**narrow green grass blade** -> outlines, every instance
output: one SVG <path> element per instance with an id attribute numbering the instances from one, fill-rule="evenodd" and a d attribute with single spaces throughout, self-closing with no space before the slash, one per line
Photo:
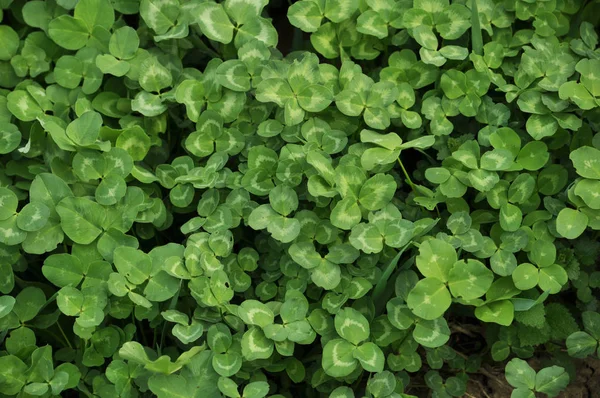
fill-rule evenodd
<path id="1" fill-rule="evenodd" d="M 483 55 L 483 42 L 481 29 L 478 14 L 477 0 L 471 0 L 471 32 L 472 48 L 472 52 L 478 55 Z"/>

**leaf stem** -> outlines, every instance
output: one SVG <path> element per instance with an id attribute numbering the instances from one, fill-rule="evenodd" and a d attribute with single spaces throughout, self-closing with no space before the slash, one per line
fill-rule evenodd
<path id="1" fill-rule="evenodd" d="M 195 45 L 200 49 L 205 52 L 209 55 L 214 58 L 221 58 L 221 56 L 215 51 L 209 47 L 208 46 L 201 38 L 197 36 L 193 36 L 193 40 Z"/>
<path id="2" fill-rule="evenodd" d="M 45 308 L 52 302 L 55 300 L 58 294 L 58 291 L 56 291 L 51 297 L 47 299 L 47 300 L 39 310 L 38 312 L 40 312 Z"/>
<path id="3" fill-rule="evenodd" d="M 178 289 L 176 293 L 171 300 L 168 309 L 173 311 L 176 307 L 177 303 L 181 290 L 182 283 L 180 280 L 180 284 Z M 167 322 L 165 321 L 162 328 L 158 350 L 160 354 L 160 352 L 164 344 L 165 336 L 166 334 Z"/>
<path id="4" fill-rule="evenodd" d="M 142 337 L 142 340 L 145 346 L 148 346 L 148 341 L 145 333 L 143 329 L 143 326 L 142 321 L 138 320 L 139 329 Z"/>
<path id="5" fill-rule="evenodd" d="M 456 332 L 464 334 L 470 337 L 476 337 L 476 334 L 470 330 L 466 328 L 456 324 L 452 324 L 450 327 L 451 330 Z"/>
<path id="6" fill-rule="evenodd" d="M 304 363 L 312 363 L 317 361 L 322 358 L 322 354 L 323 353 L 319 352 L 302 359 L 301 362 Z"/>
<path id="7" fill-rule="evenodd" d="M 60 332 L 63 337 L 69 348 L 73 349 L 73 348 L 70 342 L 60 324 L 60 322 L 56 322 L 58 328 Z"/>
<path id="8" fill-rule="evenodd" d="M 416 193 L 416 189 L 415 185 L 411 179 L 400 158 L 397 159 L 397 160 L 406 178 L 407 182 L 413 191 Z"/>
<path id="9" fill-rule="evenodd" d="M 69 342 L 67 339 L 63 338 L 57 334 L 47 328 L 45 329 L 40 328 L 33 325 L 25 324 L 25 322 L 22 326 L 42 332 L 47 334 L 56 340 L 56 342 L 59 342 L 63 344 L 66 342 L 66 343 L 65 347 L 69 346 Z M 3 331 L 3 336 L 0 336 L 0 341 L 3 341 L 5 334 L 9 331 L 5 331 L 4 333 Z"/>
<path id="10" fill-rule="evenodd" d="M 422 154 L 428 158 L 432 163 L 436 163 L 436 160 L 430 155 L 425 151 L 419 148 L 413 148 L 415 149 Z"/>

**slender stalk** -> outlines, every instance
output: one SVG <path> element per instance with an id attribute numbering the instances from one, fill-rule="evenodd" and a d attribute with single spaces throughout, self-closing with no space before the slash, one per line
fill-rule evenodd
<path id="1" fill-rule="evenodd" d="M 58 295 L 58 291 L 57 291 L 49 298 L 47 300 L 44 304 L 39 310 L 39 312 L 40 312 L 56 299 L 56 298 Z"/>
<path id="2" fill-rule="evenodd" d="M 63 337 L 69 348 L 73 349 L 73 348 L 70 342 L 60 324 L 60 322 L 56 322 L 58 328 L 60 332 Z"/>
<path id="3" fill-rule="evenodd" d="M 57 334 L 48 329 L 44 329 L 36 327 L 36 326 L 25 324 L 21 325 L 28 328 L 39 331 L 41 333 L 45 333 L 53 338 L 58 342 L 62 343 L 65 347 L 67 347 L 69 343 L 67 339 L 63 338 Z M 2 336 L 0 336 L 0 341 L 3 341 L 5 336 L 6 335 L 8 331 L 2 332 Z"/>
<path id="4" fill-rule="evenodd" d="M 145 333 L 144 333 L 142 321 L 138 321 L 138 327 L 139 325 L 140 332 L 142 336 L 142 340 L 145 346 L 148 346 L 148 341 Z"/>
<path id="5" fill-rule="evenodd" d="M 416 192 L 416 188 L 415 185 L 411 179 L 400 158 L 397 159 L 397 160 L 406 178 L 407 182 L 411 188 L 412 190 Z"/>
<path id="6" fill-rule="evenodd" d="M 180 280 L 180 284 L 178 289 L 176 293 L 173 298 L 172 298 L 168 308 L 170 310 L 172 310 L 176 308 L 177 302 L 180 294 L 182 282 Z M 161 333 L 159 347 L 158 346 L 159 353 L 162 348 L 163 348 L 164 344 L 165 337 L 166 333 L 167 324 L 166 320 L 163 324 L 163 325 Z"/>
<path id="7" fill-rule="evenodd" d="M 436 160 L 430 155 L 425 151 L 419 148 L 413 148 L 428 158 L 432 163 L 436 163 Z"/>
<path id="8" fill-rule="evenodd" d="M 200 49 L 205 52 L 213 58 L 221 58 L 221 57 L 217 52 L 210 48 L 207 44 L 203 42 L 201 38 L 197 36 L 193 36 L 192 39 L 195 45 Z"/>

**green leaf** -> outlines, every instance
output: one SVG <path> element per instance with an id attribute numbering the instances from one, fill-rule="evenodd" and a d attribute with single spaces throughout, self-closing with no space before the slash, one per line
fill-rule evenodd
<path id="1" fill-rule="evenodd" d="M 533 288 L 538 285 L 539 277 L 539 272 L 538 268 L 531 264 L 527 263 L 523 263 L 516 267 L 512 274 L 512 278 L 515 286 L 521 290 L 528 290 Z"/>
<path id="2" fill-rule="evenodd" d="M 43 110 L 30 94 L 23 90 L 16 90 L 9 93 L 6 97 L 8 101 L 7 106 L 8 110 L 18 119 L 22 121 L 32 121 L 43 115 Z"/>
<path id="3" fill-rule="evenodd" d="M 270 308 L 264 304 L 258 301 L 254 300 L 247 300 L 242 303 L 238 309 L 238 315 L 246 324 L 251 325 L 255 325 L 263 328 L 268 325 L 273 323 L 274 319 L 274 315 Z"/>
<path id="4" fill-rule="evenodd" d="M 159 92 L 167 87 L 171 86 L 173 78 L 170 71 L 160 63 L 156 57 L 148 57 L 142 64 L 140 67 L 140 72 L 139 85 L 145 90 L 149 92 Z"/>
<path id="5" fill-rule="evenodd" d="M 18 394 L 26 383 L 26 377 L 28 366 L 20 359 L 13 355 L 7 355 L 0 358 L 0 376 L 3 380 L 2 385 L 2 393 L 9 395 L 14 395 Z"/>
<path id="6" fill-rule="evenodd" d="M 114 205 L 121 199 L 125 196 L 127 187 L 125 182 L 123 178 L 119 176 L 115 175 L 109 175 L 103 179 L 97 188 L 95 192 L 95 198 L 98 203 L 102 205 Z"/>
<path id="7" fill-rule="evenodd" d="M 218 82 L 225 87 L 234 91 L 245 92 L 250 90 L 250 77 L 246 66 L 242 61 L 236 60 L 229 60 L 218 66 L 217 71 L 216 70 Z"/>
<path id="8" fill-rule="evenodd" d="M 552 366 L 543 369 L 538 372 L 535 378 L 535 390 L 544 393 L 550 397 L 556 397 L 562 390 L 566 388 L 570 381 L 569 375 L 564 368 L 557 366 Z"/>
<path id="9" fill-rule="evenodd" d="M 321 112 L 329 106 L 333 100 L 333 95 L 328 88 L 320 85 L 309 85 L 296 95 L 300 107 L 309 112 Z"/>
<path id="10" fill-rule="evenodd" d="M 47 279 L 55 285 L 59 287 L 71 286 L 75 287 L 80 283 L 87 268 L 82 264 L 78 258 L 72 255 L 62 253 L 64 254 L 54 254 L 46 258 L 42 267 L 42 272 Z"/>
<path id="11" fill-rule="evenodd" d="M 247 360 L 266 359 L 270 357 L 274 350 L 273 342 L 267 339 L 261 329 L 256 327 L 251 328 L 245 332 L 242 338 L 241 345 L 242 354 Z"/>
<path id="12" fill-rule="evenodd" d="M 184 325 L 178 324 L 174 326 L 172 331 L 174 336 L 178 338 L 183 344 L 189 344 L 195 341 L 201 337 L 203 333 L 204 329 L 203 325 L 198 322 L 192 322 L 192 325 Z"/>
<path id="13" fill-rule="evenodd" d="M 558 126 L 557 121 L 549 115 L 531 115 L 527 121 L 526 126 L 527 132 L 536 140 L 540 140 L 543 138 L 552 136 L 556 133 Z"/>
<path id="14" fill-rule="evenodd" d="M 594 180 L 584 179 L 579 181 L 575 187 L 574 192 L 577 195 L 582 198 L 586 205 L 593 209 L 600 209 L 600 197 L 599 199 L 597 193 L 600 189 L 600 181 Z"/>
<path id="15" fill-rule="evenodd" d="M 451 297 L 450 293 L 442 281 L 434 277 L 428 277 L 419 281 L 410 292 L 407 298 L 407 304 L 414 314 L 426 320 L 432 320 L 441 317 L 450 306 L 451 302 Z"/>
<path id="16" fill-rule="evenodd" d="M 170 275 L 165 271 L 158 271 L 158 273 L 154 273 L 149 279 L 144 291 L 144 295 L 148 300 L 153 301 L 162 302 L 172 298 L 178 292 L 181 281 Z M 213 275 L 214 280 L 212 289 L 215 296 L 225 295 L 229 292 L 228 288 L 228 282 L 224 282 Z M 220 289 L 224 290 L 223 292 L 219 291 Z M 225 284 L 224 288 L 220 287 Z"/>
<path id="17" fill-rule="evenodd" d="M 84 198 L 68 197 L 59 202 L 56 208 L 61 220 L 61 226 L 66 235 L 76 243 L 87 244 L 95 240 L 102 232 L 102 226 L 105 219 L 105 210 L 101 205 Z"/>
<path id="18" fill-rule="evenodd" d="M 157 95 L 143 91 L 139 92 L 131 103 L 131 109 L 135 111 L 139 112 L 145 116 L 152 117 L 158 116 L 167 110 L 167 106 L 163 103 L 161 97 Z"/>
<path id="19" fill-rule="evenodd" d="M 440 85 L 444 92 L 445 96 L 451 99 L 456 99 L 466 95 L 467 89 L 467 82 L 465 74 L 461 72 L 455 70 L 451 70 L 441 76 Z"/>
<path id="20" fill-rule="evenodd" d="M 0 135 L 2 138 L 0 141 L 0 154 L 7 154 L 13 151 L 20 145 L 22 136 L 17 126 L 9 123 L 4 122 L 0 122 Z"/>
<path id="21" fill-rule="evenodd" d="M 291 24 L 305 32 L 316 32 L 321 25 L 323 16 L 322 15 L 317 4 L 311 1 L 300 1 L 292 4 L 288 9 L 287 16 Z M 339 10 L 333 10 L 334 13 Z"/>
<path id="22" fill-rule="evenodd" d="M 543 167 L 546 163 L 549 157 L 548 148 L 546 144 L 542 142 L 537 141 L 533 141 L 528 143 L 522 148 L 517 157 L 517 163 L 527 170 L 537 170 Z"/>
<path id="23" fill-rule="evenodd" d="M 363 116 L 366 124 L 370 127 L 376 129 L 382 130 L 387 128 L 390 124 L 390 116 L 387 110 L 383 108 L 377 107 L 370 107 L 366 108 Z"/>
<path id="24" fill-rule="evenodd" d="M 265 0 L 255 1 L 242 0 L 244 1 L 234 0 L 229 0 L 225 2 L 225 8 L 229 16 L 239 25 L 247 24 L 261 16 L 263 8 L 269 3 Z"/>
<path id="25" fill-rule="evenodd" d="M 280 185 L 276 187 L 269 192 L 269 200 L 272 208 L 280 214 L 284 216 L 287 216 L 298 208 L 298 197 L 295 191 L 289 187 Z"/>
<path id="26" fill-rule="evenodd" d="M 48 34 L 53 41 L 60 46 L 68 50 L 77 50 L 85 46 L 89 39 L 90 35 L 86 22 L 80 19 L 72 17 L 68 15 L 62 15 L 50 21 L 48 28 Z"/>
<path id="27" fill-rule="evenodd" d="M 374 225 L 361 223 L 352 228 L 349 238 L 350 243 L 357 249 L 361 250 L 366 253 L 380 253 L 383 249 L 383 238 L 380 231 Z"/>
<path id="28" fill-rule="evenodd" d="M 116 147 L 126 150 L 134 161 L 139 161 L 144 159 L 149 150 L 151 145 L 151 141 L 147 134 L 138 125 L 124 130 L 119 135 L 116 141 Z"/>
<path id="29" fill-rule="evenodd" d="M 270 388 L 268 383 L 265 381 L 256 381 L 250 383 L 244 387 L 243 394 L 244 397 L 253 398 L 260 398 L 265 397 L 268 393 Z"/>
<path id="30" fill-rule="evenodd" d="M 355 199 L 347 197 L 337 203 L 331 213 L 330 219 L 332 224 L 340 229 L 349 230 L 360 222 L 362 217 L 360 209 Z"/>
<path id="31" fill-rule="evenodd" d="M 36 396 L 44 395 L 48 390 L 49 388 L 48 384 L 44 383 L 31 383 L 24 387 L 23 391 L 31 395 Z"/>
<path id="32" fill-rule="evenodd" d="M 450 337 L 450 330 L 445 319 L 443 318 L 438 318 L 433 320 L 420 320 L 416 325 L 412 335 L 416 342 L 426 347 L 433 348 L 440 347 L 447 343 Z"/>
<path id="33" fill-rule="evenodd" d="M 115 30 L 112 34 L 109 43 L 109 48 L 110 54 L 119 59 L 124 60 L 130 59 L 134 57 L 139 47 L 140 41 L 136 31 L 132 28 L 128 26 L 124 26 Z"/>
<path id="34" fill-rule="evenodd" d="M 458 261 L 454 264 L 449 274 L 448 285 L 453 296 L 457 297 L 461 297 L 467 300 L 471 300 L 483 296 L 491 286 L 494 279 L 493 273 L 484 264 L 479 261 L 470 259 L 465 261 L 464 260 Z"/>
<path id="35" fill-rule="evenodd" d="M 115 267 L 117 268 L 118 272 L 127 278 L 129 282 L 138 285 L 146 281 L 150 276 L 152 269 L 152 261 L 150 256 L 137 249 L 130 247 L 121 246 L 116 249 L 113 255 Z"/>
<path id="36" fill-rule="evenodd" d="M 180 12 L 180 6 L 178 1 L 174 0 L 159 1 L 157 0 L 142 0 L 139 5 L 139 13 L 148 26 L 154 30 L 159 35 L 164 34 L 173 26 Z"/>
<path id="37" fill-rule="evenodd" d="M 5 25 L 0 25 L 0 61 L 10 61 L 17 53 L 19 45 L 19 37 L 17 33 L 9 26 Z"/>
<path id="38" fill-rule="evenodd" d="M 323 370 L 330 376 L 335 377 L 345 377 L 352 373 L 358 365 L 358 360 L 354 358 L 354 354 L 355 346 L 347 341 L 340 339 L 334 339 L 327 342 L 323 348 L 322 363 Z"/>
<path id="39" fill-rule="evenodd" d="M 484 322 L 495 323 L 505 326 L 509 326 L 511 324 L 514 317 L 514 306 L 510 300 L 501 300 L 499 301 L 495 301 L 476 308 L 475 313 L 476 317 Z"/>
<path id="40" fill-rule="evenodd" d="M 15 297 L 16 301 L 13 310 L 21 322 L 26 322 L 34 318 L 39 312 L 45 303 L 46 302 L 46 298 L 42 290 L 36 287 L 26 287 Z"/>
<path id="41" fill-rule="evenodd" d="M 75 18 L 82 20 L 86 25 L 90 33 L 92 33 L 95 27 L 102 27 L 109 30 L 112 26 L 115 20 L 113 8 L 108 0 L 80 0 L 75 7 L 74 14 Z"/>
<path id="42" fill-rule="evenodd" d="M 559 94 L 560 98 L 564 100 L 569 99 L 582 109 L 587 110 L 591 109 L 597 106 L 593 96 L 590 93 L 583 85 L 574 81 L 569 81 L 561 85 L 559 89 Z"/>
<path id="43" fill-rule="evenodd" d="M 337 333 L 344 339 L 355 345 L 357 345 L 369 338 L 370 333 L 370 329 L 368 321 L 360 312 L 352 308 L 346 307 L 337 313 L 334 320 Z"/>
<path id="44" fill-rule="evenodd" d="M 502 149 L 494 149 L 483 154 L 480 161 L 481 168 L 485 170 L 496 171 L 508 170 L 513 163 L 514 156 L 512 152 L 508 150 Z"/>
<path id="45" fill-rule="evenodd" d="M 325 6 L 324 13 L 325 17 L 331 21 L 336 23 L 340 23 L 352 17 L 359 7 L 359 2 L 355 0 L 350 0 L 347 2 L 343 3 L 333 0 L 325 0 Z"/>
<path id="46" fill-rule="evenodd" d="M 386 398 L 408 395 L 409 373 L 424 377 L 424 397 L 465 396 L 467 373 L 477 373 L 478 358 L 459 359 L 450 347 L 465 348 L 458 323 L 474 315 L 469 322 L 488 331 L 476 349 L 498 361 L 531 358 L 540 345 L 563 347 L 574 358 L 598 356 L 600 320 L 595 296 L 599 285 L 597 232 L 600 228 L 600 139 L 597 109 L 600 105 L 600 70 L 592 2 L 569 1 L 299 0 L 284 6 L 264 0 L 86 0 L 24 1 L 0 0 L 0 265 L 0 336 L 5 343 L 0 354 L 0 396 L 247 397 L 309 395 Z M 506 372 L 513 396 L 555 395 L 567 384 L 562 368 L 532 368 L 510 361 Z M 565 355 L 558 362 L 575 377 Z"/>
<path id="47" fill-rule="evenodd" d="M 12 310 L 14 306 L 16 301 L 14 297 L 10 296 L 1 296 L 0 299 L 0 318 L 2 318 L 9 314 Z"/>
<path id="48" fill-rule="evenodd" d="M 56 63 L 54 72 L 57 83 L 66 88 L 73 89 L 79 86 L 83 77 L 84 65 L 78 58 L 66 55 L 58 59 Z"/>
<path id="49" fill-rule="evenodd" d="M 369 372 L 382 372 L 384 368 L 385 358 L 384 354 L 381 349 L 375 343 L 367 342 L 362 344 L 354 350 L 353 355 L 360 363 L 363 369 L 367 370 Z"/>
<path id="50" fill-rule="evenodd" d="M 365 182 L 363 186 L 361 187 L 358 199 L 361 206 L 371 211 L 377 210 L 381 209 L 389 203 L 393 197 L 397 188 L 396 183 L 391 175 L 383 174 L 376 174 Z"/>
<path id="51" fill-rule="evenodd" d="M 531 368 L 527 362 L 521 359 L 513 358 L 506 366 L 506 379 L 513 387 L 517 388 L 534 389 L 536 382 L 536 374 L 535 370 Z"/>
<path id="52" fill-rule="evenodd" d="M 88 146 L 94 144 L 98 138 L 100 130 L 102 126 L 102 118 L 99 113 L 92 111 L 87 111 L 68 125 L 66 131 L 67 136 L 76 144 L 82 146 Z"/>
<path id="53" fill-rule="evenodd" d="M 327 290 L 332 290 L 336 288 L 339 284 L 341 280 L 341 270 L 339 265 L 331 263 L 330 261 L 325 260 L 320 263 L 319 266 L 314 269 L 311 274 L 311 279 L 317 286 Z"/>
<path id="54" fill-rule="evenodd" d="M 457 261 L 457 257 L 455 249 L 450 244 L 438 239 L 431 239 L 422 243 L 419 247 L 419 254 L 416 258 L 416 265 L 420 272 L 427 278 L 436 278 L 441 281 L 446 282 L 448 279 L 450 271 Z"/>
<path id="55" fill-rule="evenodd" d="M 438 41 L 436 36 L 430 26 L 420 25 L 412 29 L 412 35 L 417 43 L 421 45 L 424 48 L 430 50 L 437 50 L 438 46 Z"/>
<path id="56" fill-rule="evenodd" d="M 461 4 L 455 4 L 453 3 L 442 11 L 436 18 L 436 28 L 443 38 L 449 40 L 453 40 L 458 38 L 470 27 L 470 23 L 469 19 L 471 14 L 465 6 Z"/>
<path id="57" fill-rule="evenodd" d="M 598 67 L 600 66 L 597 60 L 591 59 L 583 59 L 578 62 L 575 69 L 581 74 L 581 82 L 590 93 L 591 94 L 596 97 L 600 96 L 600 77 L 598 73 Z"/>
<path id="58" fill-rule="evenodd" d="M 111 55 L 105 54 L 97 57 L 96 60 L 96 65 L 102 73 L 107 74 L 111 74 L 118 77 L 126 75 L 130 71 L 130 66 L 127 62 L 118 60 Z"/>
<path id="59" fill-rule="evenodd" d="M 548 291 L 552 294 L 557 294 L 568 281 L 568 277 L 567 273 L 564 268 L 557 264 L 554 264 L 548 267 L 541 268 L 539 272 L 539 283 L 541 290 Z"/>
<path id="60" fill-rule="evenodd" d="M 569 356 L 576 358 L 584 358 L 595 353 L 598 345 L 598 341 L 588 334 L 588 333 L 581 331 L 570 334 L 566 340 L 566 344 Z"/>
<path id="61" fill-rule="evenodd" d="M 596 312 L 588 311 L 584 311 L 582 314 L 584 328 L 586 332 L 588 332 L 593 337 L 598 340 L 600 340 L 600 314 Z"/>
<path id="62" fill-rule="evenodd" d="M 0 187 L 0 220 L 6 220 L 10 218 L 15 215 L 19 201 L 15 193 L 11 190 L 7 188 Z"/>
<path id="63" fill-rule="evenodd" d="M 593 179 L 600 179 L 600 150 L 587 146 L 583 146 L 571 152 L 569 156 L 578 174 L 583 177 Z"/>
<path id="64" fill-rule="evenodd" d="M 169 375 L 164 375 L 156 374 L 151 376 L 148 381 L 148 387 L 158 398 L 168 398 L 166 397 L 178 398 L 189 397 L 191 393 L 193 396 L 193 387 L 189 384 L 187 379 L 180 375 L 171 374 Z"/>
<path id="65" fill-rule="evenodd" d="M 503 230 L 510 232 L 514 232 L 518 230 L 521 225 L 523 216 L 520 208 L 516 206 L 509 203 L 505 203 L 500 209 L 500 215 L 499 213 L 500 220 L 500 224 Z"/>
<path id="66" fill-rule="evenodd" d="M 248 220 L 248 225 L 255 230 L 259 230 L 264 229 L 271 223 L 273 219 L 277 217 L 278 215 L 273 209 L 270 205 L 261 205 L 254 209 L 250 214 Z"/>
<path id="67" fill-rule="evenodd" d="M 380 14 L 373 10 L 368 10 L 360 14 L 357 20 L 357 24 L 356 29 L 357 31 L 366 35 L 374 36 L 380 39 L 382 39 L 388 36 L 388 27 L 385 20 L 381 16 Z"/>
<path id="68" fill-rule="evenodd" d="M 568 208 L 564 208 L 559 213 L 556 220 L 556 227 L 559 234 L 568 239 L 574 239 L 580 236 L 585 230 L 588 224 L 588 216 L 585 214 L 577 210 Z"/>
<path id="69" fill-rule="evenodd" d="M 396 297 L 386 303 L 387 316 L 391 324 L 395 327 L 401 330 L 406 330 L 415 323 L 415 317 L 407 306 L 403 302 L 400 298 Z"/>
<path id="70" fill-rule="evenodd" d="M 197 5 L 195 12 L 197 12 L 195 19 L 204 35 L 205 35 L 210 39 L 226 44 L 231 42 L 233 38 L 233 32 L 234 28 L 222 5 L 217 3 L 208 2 Z"/>
<path id="71" fill-rule="evenodd" d="M 79 290 L 73 287 L 68 286 L 62 288 L 59 292 L 57 298 L 57 304 L 62 313 L 68 316 L 75 316 L 81 313 L 84 301 L 84 297 L 83 293 Z"/>

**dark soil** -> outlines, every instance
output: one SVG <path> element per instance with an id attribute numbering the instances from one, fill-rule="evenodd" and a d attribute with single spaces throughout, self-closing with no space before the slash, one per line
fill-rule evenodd
<path id="1" fill-rule="evenodd" d="M 596 359 L 586 359 L 577 361 L 577 379 L 571 382 L 565 391 L 559 394 L 558 398 L 600 398 L 600 360 Z M 484 374 L 471 374 L 465 398 L 510 398 L 512 387 L 505 381 L 503 369 L 486 369 Z M 530 361 L 530 365 L 537 370 L 539 368 L 535 359 Z"/>

